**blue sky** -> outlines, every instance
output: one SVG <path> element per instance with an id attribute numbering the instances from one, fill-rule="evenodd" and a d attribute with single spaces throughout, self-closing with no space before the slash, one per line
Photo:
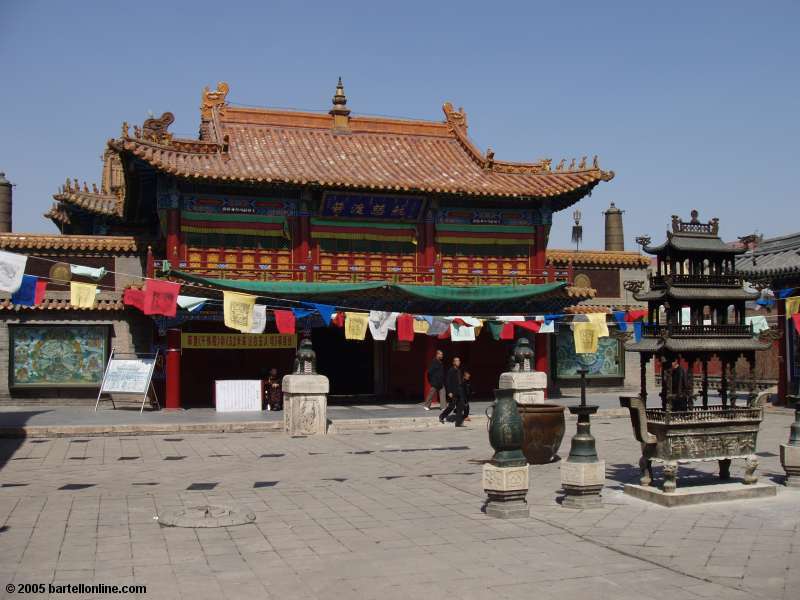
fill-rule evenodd
<path id="1" fill-rule="evenodd" d="M 720 216 L 723 237 L 730 238 L 757 230 L 769 236 L 800 230 L 796 174 L 800 133 L 800 4 L 796 2 L 537 2 L 251 2 L 226 1 L 44 2 L 33 0 L 0 0 L 0 168 L 14 184 L 14 230 L 37 232 L 56 231 L 41 215 L 52 204 L 51 196 L 67 176 L 99 182 L 101 153 L 108 138 L 118 135 L 122 121 L 141 123 L 150 111 L 175 113 L 174 133 L 196 136 L 201 88 L 224 80 L 230 84 L 229 100 L 241 104 L 328 110 L 337 75 L 344 78 L 349 107 L 357 113 L 441 120 L 441 105 L 447 99 L 467 110 L 471 136 L 482 150 L 491 145 L 498 159 L 523 161 L 599 154 L 602 167 L 616 171 L 616 177 L 578 205 L 584 216 L 584 247 L 601 248 L 603 243 L 602 211 L 613 201 L 625 211 L 626 247 L 633 248 L 636 234 L 662 238 L 671 214 L 687 215 L 695 206 L 703 219 Z M 550 247 L 569 247 L 571 208 L 556 215 Z"/>

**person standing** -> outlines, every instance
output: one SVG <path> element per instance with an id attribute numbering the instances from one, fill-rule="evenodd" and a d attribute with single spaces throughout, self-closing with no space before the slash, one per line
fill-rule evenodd
<path id="1" fill-rule="evenodd" d="M 470 414 L 470 402 L 472 395 L 471 373 L 465 369 L 462 375 L 462 390 L 464 410 L 464 421 L 470 421 L 469 412 Z"/>
<path id="2" fill-rule="evenodd" d="M 460 368 L 461 362 L 459 357 L 454 357 L 451 368 L 448 370 L 445 381 L 445 386 L 447 401 L 447 406 L 439 417 L 440 422 L 444 423 L 449 414 L 455 409 L 455 425 L 459 427 L 463 426 L 464 414 L 464 399 L 462 385 L 463 381 Z"/>
<path id="3" fill-rule="evenodd" d="M 266 391 L 268 410 L 279 411 L 283 409 L 283 400 L 281 384 L 281 380 L 278 375 L 278 372 L 276 368 L 271 368 L 266 383 Z"/>
<path id="4" fill-rule="evenodd" d="M 445 375 L 443 361 L 444 354 L 441 350 L 437 350 L 434 358 L 428 368 L 427 373 L 428 382 L 430 389 L 423 403 L 423 408 L 430 411 L 433 398 L 436 397 L 441 407 L 440 392 L 444 386 Z"/>

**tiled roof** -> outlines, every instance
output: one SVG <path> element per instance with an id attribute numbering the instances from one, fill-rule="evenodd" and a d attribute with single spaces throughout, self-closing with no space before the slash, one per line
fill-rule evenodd
<path id="1" fill-rule="evenodd" d="M 727 300 L 731 301 L 740 300 L 754 300 L 759 296 L 759 292 L 750 292 L 742 288 L 730 287 L 697 287 L 671 286 L 665 289 L 652 290 L 638 294 L 634 294 L 634 298 L 638 301 L 643 302 L 661 299 L 665 297 L 669 297 L 680 300 L 692 300 L 696 299 L 713 300 Z"/>
<path id="2" fill-rule="evenodd" d="M 558 249 L 548 249 L 546 253 L 548 263 L 562 265 L 571 262 L 576 265 L 627 267 L 638 267 L 647 268 L 651 263 L 651 259 L 636 252 L 616 251 L 577 251 Z"/>
<path id="3" fill-rule="evenodd" d="M 45 298 L 39 305 L 33 306 L 22 306 L 13 304 L 10 299 L 0 299 L 0 310 L 10 311 L 29 310 L 48 311 L 46 310 L 77 311 L 111 311 L 124 310 L 125 306 L 121 298 L 103 299 L 96 300 L 94 307 L 90 309 L 74 307 L 68 299 L 50 298 Z"/>
<path id="4" fill-rule="evenodd" d="M 777 277 L 800 276 L 800 232 L 790 235 L 761 240 L 754 251 L 755 261 L 753 265 L 753 254 L 749 253 L 747 255 L 738 257 L 736 265 L 738 271 L 745 277 Z"/>
<path id="5" fill-rule="evenodd" d="M 93 213 L 120 217 L 122 214 L 122 204 L 119 197 L 115 195 L 99 192 L 61 188 L 63 189 L 52 196 L 59 202 L 70 204 L 76 207 Z"/>
<path id="6" fill-rule="evenodd" d="M 159 119 L 150 119 L 131 136 L 124 125 L 122 138 L 108 141 L 112 149 L 135 156 L 159 170 L 186 178 L 254 183 L 279 183 L 347 188 L 509 197 L 554 198 L 554 207 L 561 208 L 574 203 L 601 181 L 609 181 L 615 174 L 600 169 L 596 159 L 587 165 L 586 158 L 565 168 L 564 161 L 552 171 L 550 159 L 531 163 L 514 163 L 495 160 L 493 151 L 480 152 L 468 138 L 465 113 L 446 103 L 444 107 L 445 119 L 441 122 L 352 116 L 341 101 L 329 114 L 235 107 L 225 104 L 226 85 L 221 84 L 217 92 L 204 92 L 200 140 L 176 139 L 165 130 L 174 118 L 168 112 Z"/>
<path id="7" fill-rule="evenodd" d="M 50 209 L 43 215 L 46 218 L 50 219 L 56 223 L 65 224 L 70 224 L 71 220 L 68 211 L 59 203 L 54 203 Z"/>
<path id="8" fill-rule="evenodd" d="M 667 232 L 668 240 L 657 246 L 645 246 L 643 250 L 653 255 L 668 247 L 674 248 L 676 250 L 686 252 L 711 252 L 731 254 L 740 254 L 745 252 L 745 248 L 738 248 L 727 244 L 718 237 L 714 236 L 686 234 Z"/>
<path id="9" fill-rule="evenodd" d="M 0 249 L 13 250 L 62 250 L 85 251 L 108 251 L 130 253 L 137 252 L 138 248 L 137 240 L 131 236 L 102 236 L 80 235 L 51 235 L 8 233 L 2 233 L 0 237 Z"/>

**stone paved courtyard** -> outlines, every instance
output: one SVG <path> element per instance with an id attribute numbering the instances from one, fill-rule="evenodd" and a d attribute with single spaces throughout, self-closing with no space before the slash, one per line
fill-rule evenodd
<path id="1" fill-rule="evenodd" d="M 340 598 L 539 598 L 726 598 L 798 598 L 800 582 L 800 492 L 779 488 L 777 498 L 675 509 L 660 508 L 621 495 L 622 483 L 636 477 L 637 448 L 627 418 L 600 418 L 593 424 L 599 451 L 609 467 L 604 509 L 573 512 L 556 504 L 560 464 L 531 467 L 530 519 L 500 522 L 482 514 L 481 463 L 491 456 L 484 420 L 460 430 L 445 426 L 415 431 L 369 431 L 293 440 L 280 433 L 257 433 L 0 440 L 0 578 L 3 583 L 90 583 L 147 585 L 146 598 Z M 232 505 L 256 514 L 256 524 L 216 529 L 162 528 L 153 516 L 171 508 L 205 503 Z M 787 438 L 791 415 L 771 412 L 766 418 L 759 442 L 762 481 L 781 481 L 777 446 Z M 683 468 L 685 478 L 703 479 L 704 470 Z M 575 421 L 570 420 L 561 455 L 566 456 Z"/>

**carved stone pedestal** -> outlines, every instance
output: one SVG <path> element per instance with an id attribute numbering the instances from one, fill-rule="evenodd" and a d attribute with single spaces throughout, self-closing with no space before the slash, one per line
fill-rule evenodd
<path id="1" fill-rule="evenodd" d="M 572 462 L 568 460 L 561 464 L 561 483 L 566 494 L 562 501 L 562 506 L 569 508 L 583 509 L 588 508 L 597 508 L 602 506 L 600 493 L 605 483 L 605 461 L 587 462 Z"/>
<path id="2" fill-rule="evenodd" d="M 780 447 L 780 462 L 786 474 L 784 484 L 789 487 L 800 488 L 800 446 L 782 444 Z"/>
<path id="3" fill-rule="evenodd" d="M 513 400 L 519 404 L 541 404 L 545 402 L 545 391 L 547 387 L 547 376 L 545 372 L 531 371 L 520 371 L 516 372 L 505 372 L 500 375 L 499 384 L 500 389 L 513 389 Z"/>
<path id="4" fill-rule="evenodd" d="M 499 467 L 489 463 L 483 466 L 483 486 L 488 498 L 486 504 L 486 514 L 492 517 L 504 519 L 523 518 L 529 517 L 529 509 L 526 499 L 529 483 L 529 476 L 528 465 L 522 466 Z"/>
<path id="5" fill-rule="evenodd" d="M 282 389 L 284 397 L 284 429 L 292 436 L 304 436 L 318 434 L 325 434 L 327 430 L 327 395 L 329 391 L 329 379 L 322 375 L 303 375 L 286 375 L 282 381 Z"/>

